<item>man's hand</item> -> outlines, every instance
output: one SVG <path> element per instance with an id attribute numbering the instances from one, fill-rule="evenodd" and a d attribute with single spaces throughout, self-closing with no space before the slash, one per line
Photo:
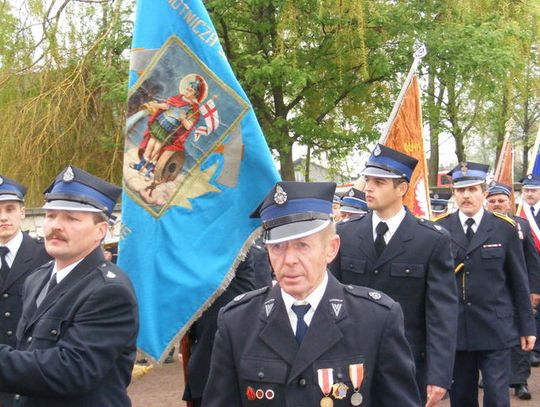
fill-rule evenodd
<path id="1" fill-rule="evenodd" d="M 533 350 L 535 344 L 536 338 L 535 336 L 522 336 L 521 338 L 520 336 L 521 345 L 521 349 L 526 352 L 529 352 Z"/>
<path id="2" fill-rule="evenodd" d="M 530 295 L 531 303 L 533 307 L 537 307 L 536 306 L 540 301 L 540 294 L 536 293 L 531 293 Z"/>
<path id="3" fill-rule="evenodd" d="M 436 404 L 440 402 L 446 393 L 447 389 L 433 385 L 428 385 L 427 388 L 427 401 L 425 407 L 432 407 L 436 405 Z"/>

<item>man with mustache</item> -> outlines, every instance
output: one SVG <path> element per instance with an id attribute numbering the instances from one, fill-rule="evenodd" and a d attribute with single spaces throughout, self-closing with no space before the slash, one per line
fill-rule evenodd
<path id="1" fill-rule="evenodd" d="M 50 256 L 46 253 L 42 239 L 35 239 L 26 233 L 21 231 L 21 224 L 25 216 L 24 198 L 26 193 L 26 188 L 15 181 L 0 175 L 0 321 L 0 343 L 16 347 L 16 330 L 22 311 L 22 299 L 21 294 L 23 283 L 33 270 L 50 260 Z M 0 393 L 0 406 L 8 407 L 13 405 L 13 394 L 5 393 Z"/>
<path id="2" fill-rule="evenodd" d="M 17 348 L 0 344 L 0 390 L 15 393 L 16 406 L 68 407 L 130 407 L 131 403 L 127 395 L 136 352 L 135 342 L 138 331 L 138 312 L 134 291 L 126 275 L 113 264 L 104 260 L 101 243 L 106 234 L 114 206 L 122 190 L 74 166 L 68 166 L 45 191 L 45 206 L 46 214 L 44 222 L 45 248 L 54 259 L 40 268 L 25 281 L 23 292 L 23 312 L 17 331 Z"/>
<path id="3" fill-rule="evenodd" d="M 451 235 L 459 297 L 459 310 L 457 348 L 454 369 L 454 379 L 450 393 L 451 405 L 455 407 L 478 407 L 478 387 L 479 371 L 482 372 L 484 391 L 484 405 L 492 407 L 506 407 L 510 405 L 509 396 L 510 348 L 519 344 L 523 351 L 531 351 L 535 342 L 535 328 L 529 296 L 529 287 L 522 244 L 514 221 L 504 215 L 488 212 L 483 207 L 487 187 L 485 181 L 489 165 L 465 162 L 457 166 L 448 174 L 452 176 L 454 200 L 460 210 L 450 215 L 445 215 L 436 222 L 448 230 Z"/>
<path id="4" fill-rule="evenodd" d="M 424 406 L 434 406 L 442 399 L 451 385 L 457 322 L 457 292 L 454 277 L 449 235 L 443 228 L 426 219 L 418 219 L 403 206 L 403 198 L 409 188 L 409 182 L 418 160 L 380 144 L 375 147 L 364 169 L 365 185 L 364 190 L 368 208 L 372 211 L 363 218 L 340 224 L 337 231 L 341 238 L 342 246 L 331 268 L 338 280 L 345 284 L 355 284 L 374 288 L 387 294 L 402 306 L 405 320 L 405 332 L 412 349 L 416 366 L 416 378 Z"/>
<path id="5" fill-rule="evenodd" d="M 419 407 L 420 399 L 414 377 L 414 364 L 403 330 L 403 316 L 399 305 L 384 294 L 368 288 L 342 285 L 327 270 L 327 264 L 332 261 L 339 248 L 340 240 L 332 220 L 332 203 L 335 183 L 307 183 L 281 181 L 273 188 L 251 217 L 261 218 L 265 232 L 263 237 L 278 284 L 238 296 L 220 311 L 210 370 L 202 401 L 204 407 L 274 406 L 279 407 L 314 406 Z"/>

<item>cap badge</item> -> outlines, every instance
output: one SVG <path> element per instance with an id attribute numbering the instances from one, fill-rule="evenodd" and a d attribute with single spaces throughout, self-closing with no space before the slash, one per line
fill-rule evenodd
<path id="1" fill-rule="evenodd" d="M 74 180 L 75 176 L 73 170 L 71 166 L 68 166 L 68 167 L 64 173 L 63 176 L 63 181 L 66 182 L 70 182 Z"/>
<path id="2" fill-rule="evenodd" d="M 433 196 L 433 199 L 439 199 L 439 194 L 435 193 Z"/>
<path id="3" fill-rule="evenodd" d="M 367 294 L 373 299 L 375 300 L 379 300 L 383 297 L 382 296 L 380 293 L 375 291 L 372 291 Z"/>
<path id="4" fill-rule="evenodd" d="M 4 181 L 2 177 L 0 177 L 0 185 L 2 185 Z"/>
<path id="5" fill-rule="evenodd" d="M 468 170 L 466 161 L 461 163 L 461 168 L 460 168 L 463 175 L 466 176 Z"/>
<path id="6" fill-rule="evenodd" d="M 379 145 L 377 145 L 374 150 L 373 153 L 374 156 L 379 156 L 381 154 L 381 150 Z"/>
<path id="7" fill-rule="evenodd" d="M 284 204 L 287 200 L 287 193 L 283 190 L 282 186 L 278 184 L 276 187 L 276 191 L 274 195 L 274 200 L 276 204 L 280 205 Z"/>
<path id="8" fill-rule="evenodd" d="M 351 197 L 354 197 L 354 190 L 351 189 L 348 194 L 350 198 Z"/>
<path id="9" fill-rule="evenodd" d="M 494 180 L 490 182 L 489 186 L 492 188 L 496 186 L 497 184 L 495 180 Z"/>
<path id="10" fill-rule="evenodd" d="M 532 174 L 530 174 L 526 177 L 529 179 L 532 179 Z"/>

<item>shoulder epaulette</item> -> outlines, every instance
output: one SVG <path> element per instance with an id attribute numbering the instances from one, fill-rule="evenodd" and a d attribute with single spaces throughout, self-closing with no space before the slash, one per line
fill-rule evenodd
<path id="1" fill-rule="evenodd" d="M 101 273 L 105 281 L 111 282 L 115 282 L 118 276 L 118 271 L 114 269 L 117 267 L 115 265 L 109 262 L 105 261 L 104 262 L 97 267 L 97 268 Z"/>
<path id="2" fill-rule="evenodd" d="M 370 288 L 358 286 L 350 285 L 345 285 L 345 292 L 346 292 L 354 296 L 366 299 L 385 307 L 390 309 L 395 302 L 387 295 L 379 291 Z"/>
<path id="3" fill-rule="evenodd" d="M 240 294 L 227 304 L 223 309 L 226 310 L 230 309 L 239 305 L 247 302 L 250 300 L 267 292 L 270 288 L 269 286 L 265 286 L 265 287 L 255 290 Z"/>
<path id="4" fill-rule="evenodd" d="M 509 223 L 513 226 L 516 227 L 516 221 L 515 221 L 506 215 L 496 212 L 492 212 L 492 214 L 498 218 L 502 219 Z"/>
<path id="5" fill-rule="evenodd" d="M 443 233 L 444 229 L 443 227 L 437 224 L 433 221 L 428 220 L 423 218 L 419 218 L 418 221 L 419 224 L 431 230 L 434 230 L 440 233 Z"/>
<path id="6" fill-rule="evenodd" d="M 446 213 L 440 215 L 434 218 L 433 221 L 436 222 L 450 215 L 450 212 L 446 212 Z"/>

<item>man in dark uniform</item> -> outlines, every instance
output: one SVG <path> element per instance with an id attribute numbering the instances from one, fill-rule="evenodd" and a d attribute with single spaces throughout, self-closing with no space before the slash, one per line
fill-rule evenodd
<path id="1" fill-rule="evenodd" d="M 383 293 L 367 288 L 341 285 L 327 270 L 327 264 L 332 261 L 339 248 L 339 238 L 335 233 L 331 206 L 335 183 L 313 183 L 279 182 L 270 192 L 252 216 L 261 217 L 265 232 L 264 239 L 278 283 L 272 288 L 266 288 L 238 296 L 220 311 L 209 377 L 203 397 L 203 407 L 250 406 L 254 402 L 262 406 L 334 406 L 397 407 L 420 406 L 420 399 L 414 377 L 414 364 L 403 330 L 403 318 L 400 306 Z"/>
<path id="2" fill-rule="evenodd" d="M 519 215 L 528 220 L 531 231 L 535 236 L 535 243 L 538 251 L 540 248 L 540 176 L 529 174 L 519 181 L 522 183 L 522 210 Z M 537 367 L 540 366 L 540 341 L 536 341 L 534 349 L 530 356 L 531 366 Z M 540 306 L 538 303 L 539 298 L 535 298 L 536 304 L 536 312 L 535 316 L 537 332 L 537 337 L 540 336 Z"/>
<path id="3" fill-rule="evenodd" d="M 342 244 L 338 255 L 331 268 L 338 280 L 345 284 L 355 284 L 374 288 L 387 294 L 402 306 L 405 320 L 405 332 L 412 349 L 415 360 L 417 373 L 416 377 L 422 399 L 429 406 L 437 405 L 451 385 L 457 326 L 457 296 L 449 234 L 441 227 L 426 219 L 418 219 L 403 206 L 403 198 L 408 189 L 411 176 L 418 160 L 382 145 L 377 145 L 367 163 L 364 171 L 366 200 L 371 212 L 361 219 L 337 225 Z"/>
<path id="4" fill-rule="evenodd" d="M 527 220 L 513 215 L 511 199 L 512 191 L 511 186 L 493 181 L 488 188 L 486 201 L 488 210 L 506 215 L 515 221 L 518 229 L 518 235 L 523 245 L 532 304 L 535 307 L 535 299 L 540 297 L 540 257 L 536 248 L 532 234 Z M 522 351 L 520 345 L 515 345 L 511 351 L 511 363 L 510 386 L 515 389 L 515 395 L 520 399 L 527 400 L 531 399 L 531 394 L 529 390 L 527 381 L 530 375 L 530 362 L 529 353 Z"/>
<path id="5" fill-rule="evenodd" d="M 15 181 L 0 175 L 0 316 L 1 320 L 0 339 L 0 344 L 6 344 L 12 347 L 16 347 L 16 330 L 22 311 L 22 303 L 21 292 L 24 281 L 33 270 L 50 260 L 45 250 L 42 239 L 35 239 L 21 231 L 21 224 L 25 216 L 24 198 L 26 193 L 26 188 Z M 13 394 L 5 393 L 0 393 L 0 406 L 5 407 L 12 406 Z"/>
<path id="6" fill-rule="evenodd" d="M 488 212 L 483 207 L 486 191 L 485 179 L 488 169 L 487 165 L 472 163 L 461 163 L 449 173 L 453 179 L 453 192 L 458 211 L 436 221 L 450 232 L 455 261 L 455 271 L 459 295 L 459 311 L 457 349 L 454 370 L 454 380 L 450 394 L 452 407 L 478 406 L 478 387 L 479 369 L 482 373 L 484 392 L 484 406 L 506 407 L 510 406 L 509 397 L 510 348 L 519 344 L 524 351 L 531 351 L 535 341 L 535 331 L 529 295 L 529 288 L 522 245 L 514 221 L 504 215 Z"/>
<path id="7" fill-rule="evenodd" d="M 340 209 L 341 217 L 341 221 L 350 221 L 350 220 L 362 217 L 368 212 L 368 207 L 365 199 L 365 193 L 355 188 L 350 188 L 341 199 L 341 205 Z"/>
<path id="8" fill-rule="evenodd" d="M 238 266 L 233 279 L 227 288 L 201 316 L 191 327 L 188 334 L 190 339 L 190 353 L 187 371 L 187 377 L 183 400 L 192 402 L 193 407 L 200 407 L 203 393 L 209 373 L 212 350 L 217 329 L 217 319 L 219 310 L 237 296 L 246 292 L 272 285 L 272 273 L 265 249 L 254 242 L 245 259 Z"/>
<path id="9" fill-rule="evenodd" d="M 108 221 L 121 189 L 72 166 L 68 166 L 45 191 L 46 209 L 44 228 L 46 250 L 54 259 L 30 275 L 25 282 L 23 292 L 23 313 L 17 329 L 17 350 L 8 345 L 0 345 L 0 390 L 15 393 L 15 406 L 65 407 L 127 407 L 131 405 L 126 388 L 130 382 L 136 351 L 135 341 L 138 331 L 138 311 L 133 289 L 126 275 L 113 264 L 104 260 L 101 243 L 108 229 Z"/>

